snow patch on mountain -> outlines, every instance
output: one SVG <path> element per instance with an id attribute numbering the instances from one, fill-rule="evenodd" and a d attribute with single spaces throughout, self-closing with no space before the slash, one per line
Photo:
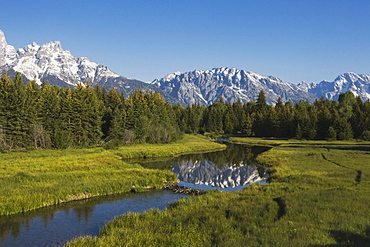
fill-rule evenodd
<path id="1" fill-rule="evenodd" d="M 359 96 L 365 101 L 370 99 L 370 75 L 366 74 L 358 74 L 351 72 L 347 73 L 344 73 L 340 75 L 331 82 L 325 80 L 318 83 L 303 83 L 297 84 L 301 89 L 311 93 L 318 97 L 323 97 L 330 100 L 337 100 L 340 94 L 349 91 L 353 92 L 355 96 Z"/>
<path id="2" fill-rule="evenodd" d="M 10 64 L 14 62 L 18 57 L 18 55 L 15 48 L 12 46 L 7 44 L 7 42 L 4 34 L 0 29 L 0 67 L 6 64 Z"/>
<path id="3" fill-rule="evenodd" d="M 85 84 L 88 80 L 92 84 L 99 82 L 103 78 L 117 78 L 121 76 L 113 72 L 106 67 L 97 63 L 93 62 L 86 58 L 81 58 L 73 56 L 69 50 L 63 50 L 61 43 L 58 41 L 51 42 L 41 45 L 34 42 L 16 51 L 14 47 L 7 44 L 3 32 L 0 32 L 0 66 L 4 69 L 12 69 L 19 72 L 29 80 L 35 80 L 39 85 L 44 80 L 49 79 L 54 77 L 68 85 L 75 86 L 79 83 Z"/>
<path id="4" fill-rule="evenodd" d="M 51 42 L 41 45 L 34 42 L 24 47 L 17 50 L 12 46 L 7 44 L 4 33 L 0 29 L 0 72 L 6 70 L 10 76 L 14 76 L 16 72 L 20 72 L 26 82 L 30 80 L 35 80 L 38 85 L 44 81 L 48 81 L 52 85 L 63 87 L 69 86 L 74 87 L 81 83 L 85 86 L 88 81 L 93 86 L 97 85 L 104 87 L 108 90 L 113 87 L 127 95 L 136 89 L 140 88 L 144 90 L 155 91 L 159 91 L 164 98 L 170 102 L 174 103 L 179 101 L 174 99 L 156 87 L 138 80 L 126 78 L 115 73 L 106 67 L 98 63 L 90 61 L 87 57 L 74 57 L 69 50 L 63 50 L 61 43 L 58 41 Z"/>
<path id="5" fill-rule="evenodd" d="M 301 100 L 306 100 L 313 102 L 315 97 L 309 93 L 297 87 L 296 85 L 285 82 L 276 77 L 270 76 L 263 76 L 254 72 L 247 71 L 234 68 L 221 67 L 206 71 L 196 70 L 184 73 L 175 72 L 160 79 L 156 79 L 151 83 L 157 86 L 172 96 L 178 98 L 182 103 L 187 104 L 199 103 L 203 105 L 210 105 L 219 100 L 221 96 L 227 101 L 233 102 L 240 100 L 243 102 L 255 101 L 260 91 L 264 90 L 268 103 L 272 104 L 276 103 L 277 99 L 281 97 L 283 101 L 290 101 L 297 102 Z"/>

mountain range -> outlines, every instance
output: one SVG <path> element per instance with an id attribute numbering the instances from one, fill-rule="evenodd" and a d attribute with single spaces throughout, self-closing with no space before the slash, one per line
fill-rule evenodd
<path id="1" fill-rule="evenodd" d="M 315 82 L 309 84 L 304 82 L 297 84 L 300 88 L 314 95 L 319 98 L 323 97 L 330 100 L 338 100 L 340 94 L 349 91 L 353 92 L 355 96 L 360 96 L 363 101 L 370 100 L 370 75 L 366 74 L 358 74 L 350 72 L 348 73 L 344 73 L 340 75 L 331 82 L 325 80 L 318 83 L 313 83 Z"/>
<path id="2" fill-rule="evenodd" d="M 233 102 L 240 100 L 243 102 L 255 101 L 260 91 L 263 90 L 266 96 L 267 103 L 274 104 L 280 96 L 284 102 L 287 101 L 299 102 L 301 100 L 306 100 L 312 102 L 317 98 L 315 96 L 293 84 L 285 82 L 276 77 L 270 76 L 263 76 L 259 74 L 233 68 L 215 68 L 207 71 L 196 70 L 191 72 L 181 73 L 177 72 L 155 80 L 152 83 L 180 101 L 181 102 L 195 103 L 197 102 L 204 105 L 209 105 L 219 100 L 221 96 L 227 101 Z"/>
<path id="3" fill-rule="evenodd" d="M 25 81 L 34 80 L 40 85 L 44 80 L 53 85 L 75 87 L 80 83 L 85 84 L 89 81 L 92 86 L 97 85 L 109 89 L 113 87 L 127 95 L 137 88 L 153 91 L 159 91 L 166 100 L 172 103 L 179 102 L 183 105 L 198 103 L 204 105 L 210 105 L 218 100 L 222 96 L 225 101 L 233 102 L 237 100 L 244 102 L 255 101 L 260 91 L 264 90 L 268 104 L 274 104 L 280 96 L 284 102 L 288 101 L 297 102 L 302 100 L 312 102 L 317 98 L 338 99 L 339 94 L 349 90 L 360 96 L 364 100 L 370 100 L 370 75 L 365 74 L 345 73 L 337 77 L 333 82 L 323 81 L 319 83 L 301 83 L 297 85 L 285 82 L 275 76 L 263 76 L 254 72 L 223 67 L 204 71 L 198 70 L 182 73 L 178 72 L 172 73 L 148 83 L 118 75 L 106 67 L 85 57 L 74 57 L 69 50 L 63 50 L 60 41 L 55 41 L 40 45 L 34 42 L 22 48 L 16 49 L 7 43 L 4 33 L 0 29 L 0 72 L 6 70 L 10 76 L 14 76 L 16 71 L 21 73 Z"/>
<path id="4" fill-rule="evenodd" d="M 50 84 L 62 87 L 75 87 L 81 82 L 84 86 L 88 81 L 93 87 L 97 84 L 102 87 L 109 89 L 113 87 L 120 91 L 123 91 L 127 95 L 138 88 L 142 88 L 143 90 L 160 91 L 165 99 L 173 103 L 177 101 L 156 87 L 138 80 L 126 78 L 115 73 L 106 67 L 98 63 L 90 61 L 87 57 L 74 57 L 69 50 L 63 50 L 60 41 L 49 42 L 40 46 L 34 42 L 24 47 L 17 50 L 12 46 L 7 44 L 4 33 L 0 30 L 0 72 L 6 70 L 10 76 L 14 76 L 16 72 L 20 72 L 27 83 L 30 80 L 35 80 L 37 84 L 41 85 L 42 81 L 48 81 Z"/>

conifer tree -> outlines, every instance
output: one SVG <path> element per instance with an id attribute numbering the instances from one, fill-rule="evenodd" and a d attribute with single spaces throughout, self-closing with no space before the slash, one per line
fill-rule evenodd
<path id="1" fill-rule="evenodd" d="M 223 133 L 223 117 L 225 109 L 226 106 L 223 103 L 219 102 L 215 102 L 214 104 L 207 108 L 207 110 L 205 118 L 205 122 L 206 130 L 209 132 L 219 133 Z"/>
<path id="2" fill-rule="evenodd" d="M 4 71 L 0 80 L 0 148 L 3 149 L 7 149 L 11 150 L 13 148 L 14 142 L 12 139 L 11 130 L 9 127 L 10 104 L 9 100 L 11 92 L 11 89 L 10 89 L 12 82 L 11 78 L 7 75 L 7 71 L 4 70 Z"/>
<path id="3" fill-rule="evenodd" d="M 256 102 L 257 110 L 263 112 L 267 109 L 266 97 L 264 92 L 262 89 L 259 93 L 258 97 Z"/>
<path id="4" fill-rule="evenodd" d="M 107 99 L 105 103 L 104 125 L 106 126 L 107 130 L 106 136 L 109 139 L 122 139 L 126 130 L 126 113 L 125 108 L 124 99 L 123 95 L 119 94 L 115 88 L 111 88 L 111 89 L 107 95 Z"/>
<path id="5" fill-rule="evenodd" d="M 339 114 L 336 110 L 334 113 L 333 127 L 335 130 L 337 134 L 337 139 L 340 140 L 347 140 L 353 138 L 353 131 L 351 126 L 349 122 L 345 118 L 340 116 L 340 112 Z"/>
<path id="6" fill-rule="evenodd" d="M 60 129 L 61 125 L 60 120 L 60 96 L 62 89 L 56 86 L 51 86 L 47 82 L 43 82 L 41 86 L 40 106 L 39 115 L 40 123 L 42 124 L 45 134 L 45 146 L 48 147 L 55 146 L 55 140 L 56 134 Z"/>
<path id="7" fill-rule="evenodd" d="M 326 139 L 330 141 L 338 139 L 337 138 L 337 134 L 335 130 L 331 125 L 328 129 L 326 136 Z"/>
<path id="8" fill-rule="evenodd" d="M 352 114 L 350 120 L 354 135 L 355 138 L 361 138 L 363 132 L 370 128 L 369 124 L 367 123 L 366 118 L 370 115 L 366 113 L 365 103 L 363 102 L 360 96 L 359 95 L 356 99 L 355 104 L 354 102 L 353 107 Z"/>
<path id="9" fill-rule="evenodd" d="M 54 134 L 55 135 L 53 138 L 55 147 L 60 148 L 67 148 L 73 145 L 73 141 L 74 137 L 73 137 L 75 126 L 75 119 L 77 114 L 74 111 L 72 90 L 68 87 L 62 91 L 61 95 L 60 106 L 60 123 Z"/>
<path id="10" fill-rule="evenodd" d="M 41 91 L 39 87 L 33 79 L 27 83 L 26 88 L 26 102 L 27 108 L 26 110 L 27 114 L 25 120 L 29 125 L 29 134 L 35 148 L 45 148 L 46 144 L 46 133 L 43 126 L 42 121 L 40 117 L 41 103 Z"/>
<path id="11" fill-rule="evenodd" d="M 27 121 L 28 115 L 28 106 L 26 89 L 24 85 L 24 82 L 19 72 L 17 72 L 9 88 L 9 96 L 7 100 L 8 106 L 8 127 L 11 133 L 11 137 L 14 142 L 17 146 L 23 147 L 27 147 L 32 145 L 29 136 L 30 123 Z"/>
<path id="12" fill-rule="evenodd" d="M 227 104 L 226 102 L 226 107 L 225 112 L 223 118 L 223 127 L 224 133 L 229 134 L 235 133 L 234 132 L 235 128 L 235 123 L 237 120 L 236 115 L 235 117 L 234 111 L 232 105 L 228 102 Z"/>
<path id="13" fill-rule="evenodd" d="M 242 133 L 243 131 L 243 127 L 246 120 L 246 113 L 243 108 L 243 106 L 240 100 L 235 101 L 232 106 L 234 115 L 236 119 L 234 121 L 234 133 L 238 133 L 238 132 Z"/>
<path id="14" fill-rule="evenodd" d="M 101 126 L 102 122 L 102 110 L 101 101 L 98 100 L 97 95 L 93 91 L 88 82 L 85 87 L 80 83 L 73 92 L 73 116 L 72 120 L 74 123 L 74 141 L 76 145 L 81 146 L 87 146 L 97 144 L 100 140 L 102 136 Z"/>

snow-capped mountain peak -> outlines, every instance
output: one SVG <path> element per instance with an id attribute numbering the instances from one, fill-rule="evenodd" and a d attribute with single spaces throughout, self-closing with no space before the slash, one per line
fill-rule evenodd
<path id="1" fill-rule="evenodd" d="M 35 80 L 39 85 L 44 80 L 53 85 L 74 87 L 80 83 L 84 84 L 89 81 L 92 86 L 97 85 L 109 89 L 113 87 L 128 94 L 137 88 L 160 91 L 165 98 L 172 102 L 180 101 L 183 105 L 197 103 L 205 105 L 210 105 L 219 100 L 221 96 L 227 101 L 233 102 L 239 100 L 243 102 L 256 101 L 260 91 L 264 90 L 268 104 L 275 104 L 279 96 L 284 101 L 297 102 L 303 100 L 312 101 L 323 96 L 328 99 L 338 99 L 339 95 L 349 90 L 358 95 L 364 100 L 370 100 L 370 75 L 350 72 L 339 75 L 333 82 L 325 81 L 318 83 L 307 83 L 303 82 L 297 85 L 285 82 L 275 76 L 264 76 L 254 72 L 225 67 L 214 68 L 206 71 L 198 70 L 183 73 L 177 72 L 169 74 L 148 84 L 140 81 L 120 76 L 101 64 L 91 61 L 85 57 L 74 57 L 69 50 L 64 50 L 59 40 L 40 45 L 34 42 L 17 50 L 7 43 L 4 33 L 0 30 L 0 73 L 6 69 L 12 77 L 18 70 L 26 80 Z"/>
<path id="2" fill-rule="evenodd" d="M 10 45 L 8 45 L 4 34 L 0 29 L 0 67 L 5 65 L 8 64 L 12 64 L 18 57 L 18 55 L 14 47 Z"/>
<path id="3" fill-rule="evenodd" d="M 35 80 L 40 85 L 44 79 L 53 85 L 57 85 L 63 87 L 69 86 L 74 87 L 80 83 L 84 84 L 89 81 L 92 86 L 97 85 L 104 87 L 108 90 L 113 87 L 128 94 L 137 88 L 141 88 L 145 90 L 160 91 L 154 86 L 138 80 L 126 78 L 115 73 L 106 67 L 98 63 L 91 61 L 85 57 L 74 57 L 69 50 L 63 50 L 61 43 L 59 41 L 55 41 L 40 45 L 34 42 L 24 47 L 17 50 L 12 46 L 7 44 L 4 33 L 0 30 L 0 73 L 6 69 L 9 76 L 14 76 L 16 71 L 21 73 L 26 80 Z M 165 98 L 172 102 L 176 102 L 176 100 L 161 92 Z"/>
<path id="4" fill-rule="evenodd" d="M 0 29 L 0 48 L 2 48 L 6 46 L 7 44 L 6 39 L 4 34 Z"/>
<path id="5" fill-rule="evenodd" d="M 19 56 L 24 56 L 26 53 L 31 52 L 31 53 L 36 52 L 38 51 L 40 47 L 37 43 L 33 42 L 31 44 L 27 45 L 23 48 L 19 48 L 17 52 Z"/>
<path id="6" fill-rule="evenodd" d="M 243 102 L 255 101 L 261 89 L 265 92 L 267 100 L 270 104 L 275 104 L 279 96 L 285 101 L 289 100 L 296 102 L 300 100 L 307 100 L 312 102 L 315 98 L 314 96 L 297 87 L 296 85 L 284 82 L 276 77 L 271 77 L 263 76 L 254 72 L 251 72 L 234 68 L 220 67 L 222 68 L 214 68 L 206 71 L 196 70 L 179 74 L 179 73 L 168 74 L 164 78 L 154 80 L 152 83 L 168 93 L 172 96 L 178 98 L 182 103 L 187 104 L 199 103 L 205 105 L 209 105 L 215 102 L 222 96 L 227 101 L 233 102 L 239 100 Z"/>
<path id="7" fill-rule="evenodd" d="M 104 66 L 97 63 L 93 62 L 86 58 L 82 58 L 74 57 L 69 50 L 63 50 L 61 43 L 58 41 L 54 41 L 41 45 L 34 42 L 16 51 L 14 47 L 7 44 L 4 34 L 1 30 L 0 32 L 0 65 L 1 69 L 11 70 L 20 72 L 23 75 L 29 80 L 35 79 L 38 84 L 41 84 L 41 80 L 47 80 L 52 83 L 61 86 L 69 85 L 71 86 L 75 86 L 79 83 L 85 83 L 89 80 L 92 84 L 99 83 L 105 80 L 121 77 Z"/>
<path id="8" fill-rule="evenodd" d="M 353 72 L 350 72 L 341 74 L 337 77 L 331 82 L 325 80 L 318 83 L 310 83 L 312 84 L 302 83 L 298 84 L 299 87 L 304 90 L 313 94 L 318 97 L 324 96 L 324 98 L 332 100 L 337 100 L 340 94 L 349 91 L 353 92 L 355 96 L 359 96 L 365 101 L 370 99 L 370 75 L 366 74 L 357 74 Z"/>

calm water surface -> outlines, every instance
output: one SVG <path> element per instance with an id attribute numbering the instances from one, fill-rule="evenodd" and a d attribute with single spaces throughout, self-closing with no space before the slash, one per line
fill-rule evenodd
<path id="1" fill-rule="evenodd" d="M 142 212 L 154 208 L 163 209 L 173 202 L 181 198 L 187 196 L 180 194 L 176 194 L 169 190 L 157 190 L 135 194 L 118 195 L 96 198 L 64 204 L 57 206 L 36 210 L 30 212 L 8 216 L 0 217 L 0 246 L 7 246 L 11 247 L 22 246 L 51 246 L 62 245 L 68 241 L 78 236 L 89 235 L 98 235 L 100 228 L 109 221 L 113 219 L 117 216 L 131 212 Z"/>
<path id="2" fill-rule="evenodd" d="M 16 215 L 0 217 L 0 246 L 59 246 L 76 237 L 87 235 L 98 235 L 100 228 L 114 217 L 131 212 L 142 212 L 154 208 L 163 209 L 176 200 L 188 196 L 181 194 L 176 194 L 168 190 L 157 190 L 143 193 L 119 195 L 96 198 L 68 203 Z M 173 159 L 162 160 L 154 160 L 146 159 L 131 161 L 138 163 L 147 168 L 160 169 L 169 169 L 178 175 L 179 184 L 190 188 L 201 189 L 217 189 L 225 191 L 233 191 L 242 189 L 252 183 L 266 183 L 268 176 L 266 169 L 256 163 L 255 158 L 258 154 L 268 150 L 270 148 L 231 144 L 227 144 L 228 148 L 222 151 L 199 154 L 184 155 Z"/>
<path id="3" fill-rule="evenodd" d="M 227 143 L 227 149 L 215 152 L 185 155 L 164 161 L 152 161 L 144 159 L 135 161 L 146 167 L 156 169 L 160 168 L 165 169 L 169 169 L 178 175 L 178 184 L 189 188 L 205 190 L 212 189 L 217 189 L 223 191 L 233 191 L 240 190 L 253 183 L 267 183 L 268 175 L 266 169 L 257 164 L 255 157 L 259 154 L 270 149 L 269 147 L 257 146 L 252 146 Z"/>

